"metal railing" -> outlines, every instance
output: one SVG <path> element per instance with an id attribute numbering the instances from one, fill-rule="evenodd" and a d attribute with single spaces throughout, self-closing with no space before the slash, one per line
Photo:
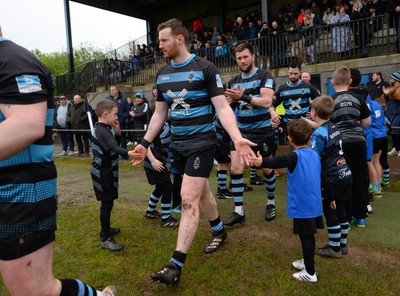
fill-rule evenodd
<path id="1" fill-rule="evenodd" d="M 323 25 L 307 29 L 303 28 L 297 32 L 286 32 L 276 35 L 246 40 L 254 45 L 257 54 L 256 65 L 261 68 L 268 69 L 285 67 L 293 61 L 305 63 L 323 63 L 335 61 L 342 59 L 351 59 L 369 56 L 376 56 L 385 55 L 396 52 L 395 41 L 395 30 L 389 27 L 389 14 L 337 24 Z M 141 44 L 137 41 L 114 50 L 99 58 L 77 67 L 74 73 L 66 73 L 57 77 L 57 93 L 69 96 L 78 93 L 82 95 L 98 86 L 107 86 L 114 83 L 127 84 L 136 86 L 154 82 L 157 71 L 166 63 L 163 56 L 156 57 L 152 56 L 137 60 L 128 61 L 129 54 L 133 54 L 136 44 Z M 214 45 L 209 48 L 200 48 L 192 52 L 213 62 L 223 73 L 237 70 L 234 54 L 234 49 L 238 42 L 232 38 L 225 44 L 226 54 L 222 55 L 215 54 L 222 51 L 219 46 Z M 343 40 L 347 40 L 348 47 L 343 47 Z"/>

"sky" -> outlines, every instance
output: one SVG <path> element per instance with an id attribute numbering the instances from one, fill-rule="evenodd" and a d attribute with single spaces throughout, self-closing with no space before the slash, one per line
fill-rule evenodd
<path id="1" fill-rule="evenodd" d="M 47 53 L 51 53 L 57 51 L 66 50 L 66 37 L 64 7 L 64 0 L 0 0 L 0 24 L 4 37 L 10 39 L 16 43 L 30 50 L 38 49 L 42 52 Z M 72 39 L 72 45 L 76 48 L 81 44 L 87 42 L 102 50 L 108 50 L 117 48 L 146 34 L 146 21 L 123 15 L 110 12 L 70 1 L 70 8 Z"/>

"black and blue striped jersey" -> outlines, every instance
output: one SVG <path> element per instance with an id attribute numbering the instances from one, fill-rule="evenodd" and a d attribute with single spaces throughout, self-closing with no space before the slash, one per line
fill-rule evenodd
<path id="1" fill-rule="evenodd" d="M 343 143 L 358 142 L 364 142 L 365 140 L 364 131 L 360 121 L 369 117 L 371 113 L 366 103 L 366 98 L 369 93 L 362 90 L 353 89 L 348 91 L 336 92 L 332 97 L 335 102 L 334 112 L 332 115 L 331 120 L 339 129 L 342 135 Z"/>
<path id="2" fill-rule="evenodd" d="M 236 105 L 237 109 L 237 115 L 238 127 L 242 134 L 247 137 L 253 135 L 265 134 L 272 133 L 271 119 L 269 109 L 257 107 L 240 100 Z M 244 73 L 239 74 L 228 82 L 228 88 L 238 88 L 239 84 L 241 89 L 245 89 L 245 94 L 254 97 L 261 97 L 260 92 L 261 88 L 269 88 L 274 91 L 276 86 L 274 78 L 269 72 L 257 68 L 254 72 L 248 76 L 244 75 Z"/>
<path id="3" fill-rule="evenodd" d="M 44 136 L 33 143 L 15 155 L 0 161 L 0 240 L 4 241 L 17 239 L 41 231 L 56 230 L 57 188 L 57 172 L 53 161 L 54 147 L 52 137 L 53 117 L 54 119 L 53 78 L 49 70 L 30 52 L 7 39 L 0 38 L 0 103 L 15 105 L 28 105 L 47 101 L 47 111 Z M 5 116 L 0 111 L 0 124 L 6 120 Z"/>
<path id="4" fill-rule="evenodd" d="M 224 90 L 220 74 L 215 65 L 204 59 L 191 54 L 189 59 L 179 65 L 172 62 L 159 70 L 156 79 L 156 83 L 158 90 L 158 94 L 157 101 L 166 101 L 170 107 L 172 141 L 171 146 L 174 150 L 181 151 L 196 149 L 202 149 L 214 145 L 216 137 L 214 115 L 215 117 L 215 110 L 211 98 L 221 95 L 224 96 Z"/>
<path id="5" fill-rule="evenodd" d="M 275 98 L 272 103 L 272 107 L 276 108 L 276 107 L 282 103 L 285 109 L 285 113 L 284 122 L 286 123 L 293 119 L 297 119 L 301 117 L 305 117 L 308 111 L 310 113 L 310 102 L 321 94 L 318 91 L 315 87 L 300 80 L 295 84 L 291 84 L 289 81 L 279 87 L 275 94 Z"/>

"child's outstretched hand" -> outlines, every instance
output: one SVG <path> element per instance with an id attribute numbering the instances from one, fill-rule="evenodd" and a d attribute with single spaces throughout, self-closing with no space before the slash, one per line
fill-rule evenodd
<path id="1" fill-rule="evenodd" d="M 250 158 L 250 165 L 257 167 L 260 167 L 262 163 L 262 157 L 259 151 L 257 151 L 257 156 L 253 157 Z"/>

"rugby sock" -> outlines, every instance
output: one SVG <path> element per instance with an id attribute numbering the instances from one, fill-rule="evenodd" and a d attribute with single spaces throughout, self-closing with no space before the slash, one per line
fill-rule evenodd
<path id="1" fill-rule="evenodd" d="M 244 183 L 243 174 L 231 174 L 231 178 L 232 192 L 234 199 L 235 208 L 235 212 L 241 215 L 244 215 L 243 204 Z"/>
<path id="2" fill-rule="evenodd" d="M 227 170 L 218 170 L 217 173 L 217 183 L 218 189 L 219 191 L 223 191 L 227 189 Z"/>
<path id="3" fill-rule="evenodd" d="M 163 194 L 162 192 L 161 202 L 162 216 L 162 220 L 165 221 L 171 217 L 171 209 L 172 205 L 171 202 L 172 196 L 173 186 L 171 182 L 167 182 L 159 185 L 159 187 L 161 187 Z"/>
<path id="4" fill-rule="evenodd" d="M 211 228 L 214 233 L 221 234 L 224 232 L 224 225 L 220 218 L 220 216 L 218 216 L 218 218 L 214 220 L 210 221 L 209 221 Z"/>
<path id="5" fill-rule="evenodd" d="M 102 295 L 102 293 L 89 285 L 86 284 L 78 279 L 72 280 L 74 279 L 64 279 L 59 281 L 61 281 L 61 291 L 60 296 L 64 296 L 79 295 L 83 296 L 96 295 Z"/>
<path id="6" fill-rule="evenodd" d="M 341 232 L 340 245 L 341 248 L 346 247 L 347 243 L 348 232 L 349 228 L 349 223 L 347 222 L 343 222 L 345 223 L 340 223 Z"/>
<path id="7" fill-rule="evenodd" d="M 172 258 L 171 256 L 170 262 L 174 264 L 180 271 L 184 265 L 187 255 L 187 254 L 177 251 L 176 249 L 173 253 Z"/>
<path id="8" fill-rule="evenodd" d="M 252 167 L 250 169 L 250 179 L 253 179 L 257 177 L 257 169 Z"/>
<path id="9" fill-rule="evenodd" d="M 273 206 L 275 204 L 274 199 L 275 201 L 275 193 L 276 181 L 276 177 L 274 172 L 273 170 L 270 174 L 266 175 L 264 173 L 264 179 L 267 195 L 268 199 L 267 204 L 268 205 L 272 204 Z"/>
<path id="10" fill-rule="evenodd" d="M 160 199 L 160 196 L 156 196 L 153 191 L 150 197 L 148 204 L 147 212 L 151 212 L 156 210 L 157 205 Z"/>
<path id="11" fill-rule="evenodd" d="M 329 245 L 332 249 L 333 251 L 338 252 L 340 251 L 341 232 L 341 225 L 337 224 L 335 225 L 327 226 L 328 235 L 329 241 Z"/>
<path id="12" fill-rule="evenodd" d="M 389 168 L 387 169 L 383 169 L 383 173 L 382 180 L 384 183 L 388 183 L 389 181 L 390 174 L 390 170 Z"/>

